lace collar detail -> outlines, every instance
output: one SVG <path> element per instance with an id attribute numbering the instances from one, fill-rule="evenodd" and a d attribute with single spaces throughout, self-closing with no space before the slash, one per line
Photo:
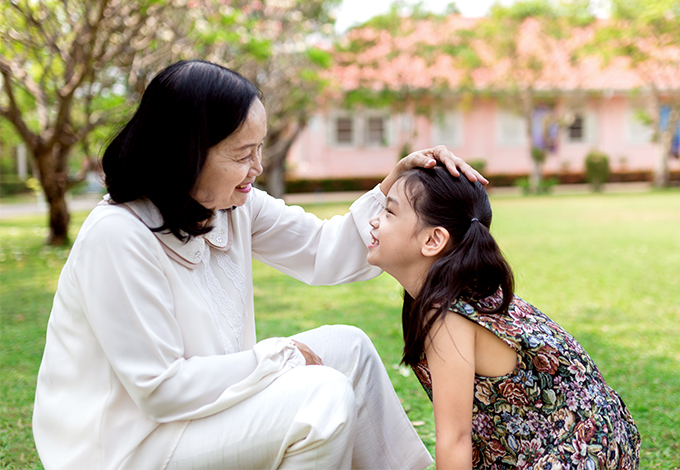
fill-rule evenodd
<path id="1" fill-rule="evenodd" d="M 170 232 L 152 232 L 161 243 L 167 254 L 174 260 L 191 269 L 198 267 L 202 261 L 207 245 L 221 251 L 226 251 L 230 249 L 233 237 L 231 214 L 231 210 L 221 210 L 215 212 L 209 223 L 214 227 L 211 231 L 203 235 L 190 237 L 188 241 L 182 242 Z M 143 198 L 119 205 L 129 210 L 149 228 L 162 226 L 163 218 L 157 207 L 147 198 Z M 109 204 L 114 204 L 107 193 L 104 199 Z"/>

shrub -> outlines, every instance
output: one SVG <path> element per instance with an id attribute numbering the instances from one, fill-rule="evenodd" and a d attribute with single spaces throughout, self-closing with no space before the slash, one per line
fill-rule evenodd
<path id="1" fill-rule="evenodd" d="M 21 179 L 15 174 L 2 174 L 0 177 L 0 197 L 25 193 L 30 193 L 32 189 L 28 187 L 25 181 Z"/>
<path id="2" fill-rule="evenodd" d="M 585 163 L 586 169 L 586 175 L 587 181 L 591 184 L 594 191 L 598 192 L 602 190 L 603 184 L 608 181 L 610 171 L 609 162 L 607 155 L 600 151 L 592 150 L 586 157 Z"/>

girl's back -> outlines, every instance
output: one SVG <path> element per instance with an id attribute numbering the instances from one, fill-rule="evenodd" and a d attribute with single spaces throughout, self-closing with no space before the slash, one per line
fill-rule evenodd
<path id="1" fill-rule="evenodd" d="M 564 468 L 637 468 L 640 449 L 639 433 L 625 405 L 613 389 L 607 386 L 594 362 L 572 336 L 540 311 L 515 296 L 507 314 L 486 314 L 461 301 L 454 303 L 448 313 L 462 316 L 496 335 L 517 352 L 517 367 L 507 375 L 496 377 L 475 376 L 472 423 L 473 467 L 478 468 Z M 432 397 L 432 383 L 427 361 L 423 359 L 414 369 L 428 396 Z M 498 295 L 488 299 L 484 304 L 500 302 Z"/>

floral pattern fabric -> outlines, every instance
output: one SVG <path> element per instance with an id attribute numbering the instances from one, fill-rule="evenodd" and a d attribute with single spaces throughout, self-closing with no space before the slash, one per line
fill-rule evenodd
<path id="1" fill-rule="evenodd" d="M 459 301 L 451 306 L 450 311 L 463 316 L 489 330 L 517 352 L 517 367 L 509 375 L 493 378 L 476 376 L 473 404 L 472 438 L 474 468 L 491 470 L 513 468 L 532 470 L 547 469 L 597 470 L 602 469 L 638 469 L 641 437 L 628 410 L 615 391 L 608 387 L 594 362 L 570 334 L 533 306 L 515 296 L 507 314 L 488 314 L 476 311 L 470 304 Z M 431 400 L 432 388 L 427 362 L 424 357 L 414 370 Z M 498 295 L 485 300 L 484 307 L 500 301 Z"/>

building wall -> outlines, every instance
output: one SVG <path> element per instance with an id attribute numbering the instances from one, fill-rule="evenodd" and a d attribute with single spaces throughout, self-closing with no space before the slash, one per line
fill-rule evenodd
<path id="1" fill-rule="evenodd" d="M 457 130 L 448 134 L 437 131 L 433 122 L 437 118 L 411 114 L 390 114 L 389 119 L 389 140 L 383 145 L 372 145 L 361 142 L 350 145 L 335 145 L 330 138 L 333 112 L 319 113 L 313 118 L 291 149 L 288 160 L 290 177 L 302 179 L 358 177 L 380 177 L 388 173 L 399 158 L 405 143 L 413 150 L 431 147 L 443 142 L 450 150 L 468 161 L 485 160 L 485 174 L 525 174 L 531 171 L 530 145 L 525 131 L 510 133 L 511 141 L 502 141 L 503 126 L 509 112 L 502 109 L 497 101 L 480 99 L 463 109 L 455 109 Z M 608 154 L 612 171 L 654 170 L 660 149 L 658 145 L 649 141 L 650 131 L 645 137 L 643 125 L 636 121 L 634 110 L 641 103 L 623 96 L 606 96 L 588 100 L 577 107 L 566 102 L 558 103 L 555 109 L 557 115 L 563 116 L 575 110 L 586 118 L 586 136 L 582 142 L 570 142 L 567 129 L 561 129 L 556 140 L 556 149 L 548 153 L 544 167 L 545 172 L 583 172 L 585 157 L 590 150 L 596 149 Z M 672 170 L 680 169 L 678 159 L 672 159 L 669 164 Z M 361 110 L 353 115 L 361 115 Z"/>

